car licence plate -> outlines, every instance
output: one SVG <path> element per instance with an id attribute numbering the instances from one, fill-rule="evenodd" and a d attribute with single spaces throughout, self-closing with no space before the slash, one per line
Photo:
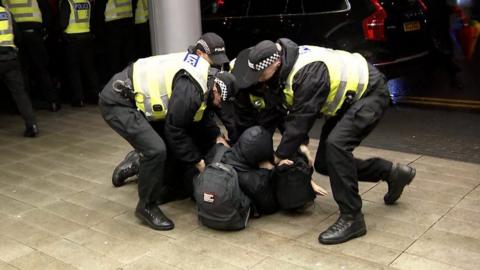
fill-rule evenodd
<path id="1" fill-rule="evenodd" d="M 411 22 L 407 22 L 403 24 L 404 31 L 407 32 L 415 31 L 420 30 L 421 26 L 419 21 L 413 21 Z"/>

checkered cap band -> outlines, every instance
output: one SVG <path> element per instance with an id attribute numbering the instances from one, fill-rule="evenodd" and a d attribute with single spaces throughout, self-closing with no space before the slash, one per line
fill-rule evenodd
<path id="1" fill-rule="evenodd" d="M 228 92 L 226 84 L 221 80 L 217 78 L 216 77 L 214 81 L 220 88 L 221 96 L 223 101 L 227 100 L 228 96 Z"/>
<path id="2" fill-rule="evenodd" d="M 199 44 L 204 48 L 205 52 L 205 53 L 210 54 L 211 54 L 210 48 L 209 47 L 207 43 L 202 39 L 201 39 L 197 41 L 197 44 Z"/>
<path id="3" fill-rule="evenodd" d="M 274 54 L 268 57 L 256 64 L 253 63 L 248 60 L 248 66 L 252 69 L 256 70 L 257 71 L 261 71 L 265 69 L 276 61 L 280 58 L 280 54 L 276 53 L 274 53 Z"/>

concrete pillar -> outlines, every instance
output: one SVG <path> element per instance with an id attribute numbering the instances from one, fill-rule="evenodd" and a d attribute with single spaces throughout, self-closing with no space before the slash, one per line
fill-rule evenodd
<path id="1" fill-rule="evenodd" d="M 184 51 L 200 37 L 201 33 L 201 19 L 200 0 L 149 0 L 149 17 L 152 48 L 152 54 L 155 55 Z"/>

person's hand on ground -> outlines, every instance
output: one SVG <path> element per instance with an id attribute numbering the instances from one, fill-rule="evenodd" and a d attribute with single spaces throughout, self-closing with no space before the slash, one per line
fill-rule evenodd
<path id="1" fill-rule="evenodd" d="M 316 195 L 324 196 L 328 195 L 328 192 L 323 188 L 319 185 L 314 182 L 312 178 L 311 183 L 311 185 Z"/>
<path id="2" fill-rule="evenodd" d="M 313 167 L 314 161 L 309 150 L 307 145 L 303 144 L 301 145 L 300 146 L 300 151 L 307 157 L 309 166 L 312 167 Z"/>
<path id="3" fill-rule="evenodd" d="M 203 172 L 205 169 L 205 163 L 203 159 L 199 161 L 195 166 L 200 173 L 204 173 Z"/>

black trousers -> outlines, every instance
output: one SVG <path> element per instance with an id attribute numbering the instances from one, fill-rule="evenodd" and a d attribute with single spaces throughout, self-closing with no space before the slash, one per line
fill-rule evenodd
<path id="1" fill-rule="evenodd" d="M 36 119 L 32 105 L 29 97 L 26 90 L 19 61 L 15 59 L 16 60 L 0 61 L 0 79 L 3 81 L 10 92 L 14 100 L 21 115 L 24 120 L 26 125 L 31 125 L 36 124 Z"/>
<path id="2" fill-rule="evenodd" d="M 108 23 L 108 21 L 105 25 L 105 51 L 107 63 L 106 72 L 106 76 L 109 77 L 113 76 L 115 73 L 119 72 L 133 60 L 135 56 L 134 46 L 133 44 L 134 40 L 133 25 L 125 24 L 126 25 L 121 25 L 114 23 Z"/>
<path id="3" fill-rule="evenodd" d="M 352 152 L 373 129 L 378 123 L 390 103 L 390 97 L 386 85 L 385 79 L 382 75 L 375 83 L 370 91 L 363 97 L 352 105 L 342 113 L 334 117 L 327 120 L 323 127 L 315 160 L 315 170 L 320 173 L 329 176 L 332 190 L 334 198 L 338 205 L 342 214 L 356 214 L 361 212 L 362 202 L 358 188 L 358 181 L 377 182 L 388 177 L 392 166 L 392 162 L 379 158 L 371 158 L 364 160 L 353 157 Z"/>
<path id="4" fill-rule="evenodd" d="M 152 55 L 151 48 L 150 31 L 148 22 L 140 24 L 135 24 L 134 28 L 135 30 L 135 49 L 136 55 L 135 57 L 136 59 L 140 58 L 144 58 L 148 57 Z"/>
<path id="5" fill-rule="evenodd" d="M 53 86 L 51 78 L 48 70 L 49 60 L 47 52 L 41 33 L 36 30 L 30 29 L 22 31 L 23 40 L 20 49 L 21 62 L 25 69 L 24 73 L 27 78 L 25 78 L 26 86 L 29 87 L 30 76 L 38 82 L 42 96 L 49 102 L 58 102 L 58 96 L 57 92 Z"/>
<path id="6" fill-rule="evenodd" d="M 66 65 L 65 68 L 67 72 L 67 83 L 71 92 L 71 101 L 78 101 L 87 99 L 95 101 L 98 98 L 99 86 L 98 78 L 94 63 L 93 54 L 94 53 L 93 46 L 93 41 L 90 34 L 80 34 L 76 35 L 66 35 L 65 40 L 65 61 Z"/>
<path id="7" fill-rule="evenodd" d="M 160 193 L 160 189 L 163 188 L 165 181 L 165 164 L 167 156 L 167 149 L 163 139 L 154 129 L 142 113 L 138 111 L 134 105 L 128 106 L 120 103 L 116 104 L 110 104 L 100 100 L 99 104 L 101 113 L 104 119 L 112 129 L 113 129 L 121 136 L 130 143 L 134 149 L 141 153 L 139 176 L 138 177 L 138 193 L 140 201 L 146 205 L 155 203 L 158 199 L 156 196 Z M 108 82 L 102 91 L 113 91 L 112 84 L 115 80 L 126 80 L 125 73 L 118 73 Z"/>

